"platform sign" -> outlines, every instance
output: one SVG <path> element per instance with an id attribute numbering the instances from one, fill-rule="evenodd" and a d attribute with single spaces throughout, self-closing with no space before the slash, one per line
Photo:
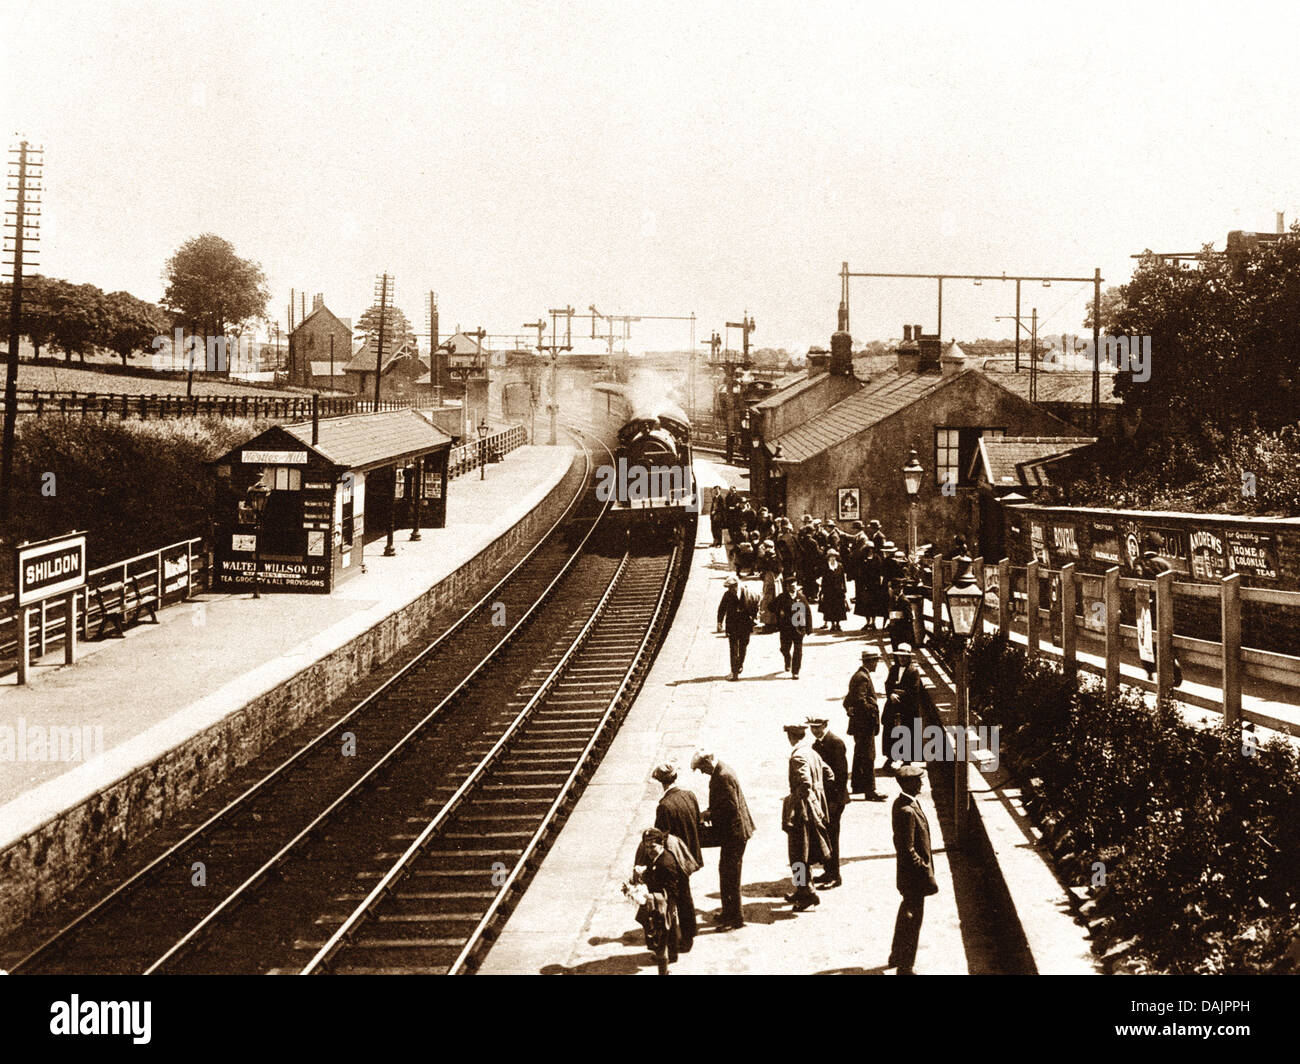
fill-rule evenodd
<path id="1" fill-rule="evenodd" d="M 16 547 L 16 604 L 20 607 L 52 597 L 74 591 L 85 585 L 87 577 L 86 558 L 86 538 L 84 534 L 77 534 Z"/>
<path id="2" fill-rule="evenodd" d="M 1279 576 L 1279 570 L 1276 541 L 1274 534 L 1231 529 L 1226 532 L 1228 562 L 1232 571 L 1259 579 L 1277 580 Z"/>

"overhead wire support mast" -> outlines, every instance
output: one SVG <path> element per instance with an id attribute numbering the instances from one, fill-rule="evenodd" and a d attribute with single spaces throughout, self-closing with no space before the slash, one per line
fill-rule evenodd
<path id="1" fill-rule="evenodd" d="M 937 284 L 937 321 L 936 334 L 942 339 L 943 284 L 945 280 L 967 280 L 979 284 L 985 281 L 1014 281 L 1016 285 L 1016 366 L 1019 370 L 1020 330 L 1020 288 L 1022 281 L 1039 282 L 1047 286 L 1052 282 L 1069 283 L 1091 283 L 1094 287 L 1093 312 L 1093 350 L 1097 352 L 1100 342 L 1100 309 L 1102 276 L 1099 268 L 1095 269 L 1092 277 L 1055 276 L 1051 275 L 965 274 L 859 271 L 850 271 L 848 261 L 843 261 L 841 272 L 841 317 L 847 324 L 849 309 L 849 277 L 935 280 Z M 1100 362 L 1095 357 L 1092 369 L 1091 428 L 1094 433 L 1098 432 L 1100 391 Z"/>
<path id="2" fill-rule="evenodd" d="M 42 192 L 43 149 L 31 147 L 24 139 L 17 149 L 10 149 L 10 155 L 18 157 L 9 161 L 7 190 L 17 195 L 5 199 L 14 205 L 12 210 L 7 207 L 4 213 L 5 274 L 11 282 L 9 331 L 5 385 L 5 401 L 2 455 L 0 459 L 0 480 L 4 481 L 0 494 L 0 518 L 9 519 L 12 506 L 12 476 L 16 429 L 19 339 L 22 334 L 23 267 L 39 265 L 34 261 L 27 261 L 27 243 L 39 243 L 39 217 Z"/>

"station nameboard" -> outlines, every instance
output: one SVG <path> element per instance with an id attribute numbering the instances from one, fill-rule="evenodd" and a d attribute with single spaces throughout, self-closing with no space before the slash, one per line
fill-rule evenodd
<path id="1" fill-rule="evenodd" d="M 84 534 L 67 536 L 32 544 L 22 545 L 16 548 L 16 604 L 20 607 L 43 599 L 73 591 L 83 586 L 87 579 L 86 558 L 86 538 Z"/>

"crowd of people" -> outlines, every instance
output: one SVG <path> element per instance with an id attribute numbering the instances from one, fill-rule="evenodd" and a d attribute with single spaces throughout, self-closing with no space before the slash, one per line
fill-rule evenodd
<path id="1" fill-rule="evenodd" d="M 714 546 L 726 548 L 731 573 L 717 615 L 718 630 L 726 632 L 730 645 L 730 678 L 738 681 L 753 631 L 778 633 L 785 670 L 798 680 L 802 664 L 802 640 L 815 628 L 814 607 L 820 614 L 821 628 L 832 634 L 843 634 L 850 612 L 864 621 L 859 631 L 884 631 L 892 648 L 923 639 L 914 603 L 919 587 L 919 558 L 933 552 L 928 543 L 915 560 L 886 536 L 878 520 L 856 521 L 841 529 L 833 519 L 817 519 L 805 513 L 797 533 L 791 519 L 755 507 L 736 490 L 716 490 L 709 511 Z M 949 558 L 966 553 L 964 537 L 957 536 Z M 744 580 L 760 581 L 756 588 L 745 587 Z"/>
<path id="2" fill-rule="evenodd" d="M 878 770 L 896 778 L 901 792 L 890 809 L 897 864 L 896 884 L 901 898 L 888 964 L 900 974 L 913 974 L 925 897 L 937 892 L 927 818 L 916 798 L 923 782 L 924 764 L 893 759 L 882 742 L 883 765 L 877 770 L 876 735 L 892 735 L 895 727 L 917 727 L 935 711 L 908 643 L 898 645 L 883 685 L 883 706 L 874 678 L 882 657 L 875 645 L 864 648 L 843 700 L 853 749 L 829 728 L 829 718 L 816 716 L 783 725 L 789 743 L 788 792 L 782 805 L 781 826 L 786 835 L 791 888 L 784 900 L 801 913 L 821 903 L 818 891 L 842 886 L 840 842 L 842 818 L 856 795 L 869 802 L 885 802 L 876 784 Z M 638 903 L 637 917 L 661 974 L 693 945 L 699 923 L 689 879 L 704 864 L 704 850 L 717 846 L 721 905 L 712 923 L 716 931 L 732 931 L 745 927 L 740 888 L 744 851 L 756 828 L 735 772 L 711 752 L 699 752 L 692 758 L 691 768 L 709 777 L 707 809 L 701 811 L 693 791 L 678 784 L 678 767 L 667 763 L 657 766 L 650 775 L 663 786 L 654 826 L 643 831 L 625 893 Z"/>
<path id="3" fill-rule="evenodd" d="M 936 712 L 913 656 L 913 645 L 922 637 L 910 592 L 918 591 L 918 563 L 886 536 L 879 521 L 838 523 L 803 514 L 797 532 L 791 519 L 754 506 L 737 491 L 718 489 L 709 508 L 713 545 L 725 548 L 729 572 L 717 611 L 717 629 L 728 637 L 730 681 L 739 681 L 754 632 L 777 633 L 785 672 L 797 681 L 804 664 L 803 641 L 817 627 L 833 636 L 844 633 L 850 615 L 864 619 L 859 631 L 871 633 L 842 701 L 848 741 L 833 732 L 829 718 L 813 716 L 783 725 L 789 744 L 788 791 L 782 805 L 781 826 L 786 835 L 791 888 L 784 900 L 798 913 L 820 905 L 819 891 L 842 886 L 841 823 L 856 798 L 867 805 L 888 800 L 876 786 L 879 775 L 895 778 L 900 792 L 890 810 L 900 902 L 887 966 L 912 975 L 926 897 L 937 892 L 927 818 L 917 799 L 926 770 L 915 749 L 889 746 L 896 729 L 917 734 Z M 663 787 L 654 825 L 643 832 L 625 892 L 638 903 L 638 917 L 661 974 L 694 944 L 698 921 L 689 878 L 705 863 L 704 850 L 717 846 L 721 905 L 712 923 L 721 932 L 745 926 L 740 887 L 744 851 L 756 828 L 735 772 L 710 752 L 694 756 L 690 767 L 709 776 L 709 807 L 701 811 L 692 790 L 680 786 L 675 765 L 658 765 L 651 774 Z M 968 553 L 964 538 L 957 536 L 949 558 Z M 891 660 L 880 692 L 876 677 L 887 653 Z"/>

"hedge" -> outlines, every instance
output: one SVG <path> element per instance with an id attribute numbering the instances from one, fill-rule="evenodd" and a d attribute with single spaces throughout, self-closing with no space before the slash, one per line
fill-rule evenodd
<path id="1" fill-rule="evenodd" d="M 1300 939 L 1300 754 L 1282 736 L 1261 744 L 1223 725 L 1212 730 L 1185 723 L 1168 698 L 1152 709 L 1140 690 L 1124 687 L 1108 699 L 1094 680 L 1081 687 L 1067 679 L 1059 665 L 1043 658 L 1029 660 L 1024 649 L 999 636 L 981 636 L 970 647 L 970 705 L 984 724 L 1000 726 L 1002 761 L 1022 785 L 1031 812 L 1049 838 L 1065 879 L 1089 886 L 1109 939 L 1128 943 L 1128 969 L 1180 973 L 1254 973 L 1294 969 Z M 939 650 L 951 661 L 954 645 L 941 636 Z"/>

